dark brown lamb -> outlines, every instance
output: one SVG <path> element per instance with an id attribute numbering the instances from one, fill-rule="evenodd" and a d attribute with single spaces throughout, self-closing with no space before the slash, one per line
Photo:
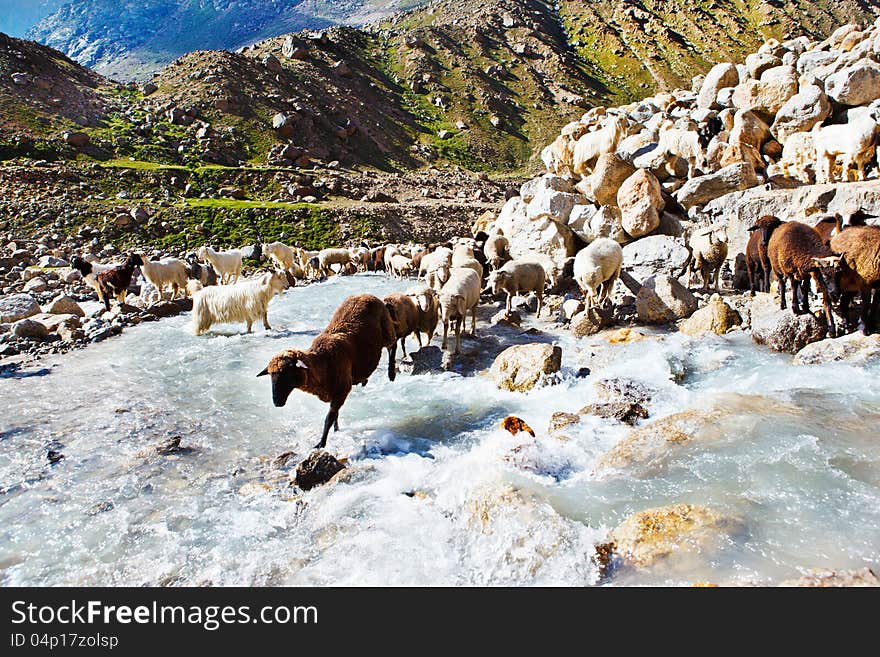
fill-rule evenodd
<path id="1" fill-rule="evenodd" d="M 143 266 L 143 260 L 138 254 L 131 254 L 124 264 L 98 274 L 96 278 L 100 296 L 103 300 L 106 310 L 110 311 L 110 299 L 115 297 L 120 304 L 124 302 L 126 292 L 131 283 L 134 271 L 139 266 Z"/>
<path id="2" fill-rule="evenodd" d="M 393 309 L 395 333 L 400 342 L 401 349 L 404 359 L 407 355 L 405 345 L 405 338 L 418 330 L 420 315 L 419 310 L 415 302 L 411 296 L 399 293 L 392 293 L 383 298 L 386 305 Z"/>
<path id="3" fill-rule="evenodd" d="M 809 283 L 812 279 L 821 293 L 829 336 L 834 337 L 836 332 L 829 296 L 829 287 L 832 294 L 836 294 L 835 279 L 836 263 L 841 259 L 834 255 L 829 247 L 823 244 L 821 236 L 814 228 L 806 224 L 792 221 L 784 223 L 773 230 L 767 245 L 767 252 L 771 267 L 779 282 L 780 304 L 781 309 L 786 309 L 785 292 L 786 278 L 792 285 L 792 309 L 795 314 L 809 313 Z"/>
<path id="4" fill-rule="evenodd" d="M 293 389 L 300 389 L 330 404 L 330 409 L 325 419 L 321 441 L 316 447 L 324 448 L 331 425 L 338 431 L 338 413 L 354 386 L 358 384 L 366 385 L 368 378 L 377 368 L 383 347 L 388 350 L 389 359 L 388 376 L 392 382 L 395 378 L 396 336 L 393 313 L 380 298 L 367 294 L 350 296 L 338 307 L 324 331 L 316 336 L 308 350 L 289 349 L 276 354 L 257 376 L 269 375 L 272 380 L 273 403 L 278 407 L 284 406 Z"/>
<path id="5" fill-rule="evenodd" d="M 774 215 L 764 215 L 756 221 L 753 226 L 749 228 L 751 235 L 746 247 L 746 267 L 749 279 L 750 292 L 753 297 L 756 289 L 760 292 L 770 292 L 770 275 L 771 269 L 766 246 L 774 229 L 783 223 Z"/>

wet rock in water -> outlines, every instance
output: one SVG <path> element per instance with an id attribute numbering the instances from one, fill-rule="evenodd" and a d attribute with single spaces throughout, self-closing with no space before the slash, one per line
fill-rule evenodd
<path id="1" fill-rule="evenodd" d="M 694 336 L 699 336 L 711 333 L 723 335 L 735 326 L 742 325 L 742 318 L 738 312 L 729 305 L 717 294 L 713 294 L 706 306 L 697 310 L 693 315 L 682 323 L 679 330 L 687 335 Z"/>
<path id="2" fill-rule="evenodd" d="M 571 332 L 576 338 L 580 338 L 595 334 L 612 325 L 614 320 L 613 315 L 613 309 L 597 308 L 591 308 L 590 310 L 581 312 L 572 317 L 569 328 Z"/>
<path id="3" fill-rule="evenodd" d="M 316 450 L 306 459 L 297 466 L 294 482 L 296 486 L 305 491 L 326 483 L 346 467 L 341 462 L 324 450 Z"/>
<path id="4" fill-rule="evenodd" d="M 817 569 L 797 579 L 783 581 L 779 586 L 786 587 L 880 587 L 880 580 L 870 568 L 859 569 L 838 571 Z"/>
<path id="5" fill-rule="evenodd" d="M 711 509 L 687 504 L 679 504 L 663 507 L 646 509 L 629 517 L 609 534 L 610 541 L 614 543 L 614 551 L 625 564 L 640 568 L 649 567 L 674 554 L 678 556 L 684 553 L 697 553 L 705 551 L 728 536 L 741 533 L 743 529 L 741 521 L 726 517 Z"/>
<path id="6" fill-rule="evenodd" d="M 522 345 L 515 345 L 508 348 L 497 356 L 490 369 L 490 375 L 496 385 L 501 389 L 517 392 L 525 392 L 530 390 L 542 381 L 553 383 L 557 382 L 553 376 L 561 367 L 562 351 L 561 347 L 542 343 L 533 343 Z"/>
<path id="7" fill-rule="evenodd" d="M 288 451 L 279 455 L 272 460 L 272 467 L 276 469 L 285 469 L 289 465 L 291 460 L 296 457 L 296 453 L 292 451 Z"/>
<path id="8" fill-rule="evenodd" d="M 522 321 L 521 315 L 515 310 L 508 313 L 505 308 L 503 309 L 491 317 L 490 323 L 492 326 L 503 325 L 514 327 L 518 327 L 521 325 Z"/>
<path id="9" fill-rule="evenodd" d="M 580 367 L 575 374 L 576 378 L 585 378 L 591 374 L 591 369 L 588 367 Z"/>
<path id="10" fill-rule="evenodd" d="M 580 422 L 580 416 L 576 414 L 564 412 L 555 412 L 551 417 L 548 429 L 548 433 L 554 433 L 569 426 Z"/>
<path id="11" fill-rule="evenodd" d="M 880 335 L 875 334 L 866 336 L 860 332 L 856 332 L 834 339 L 827 339 L 807 345 L 794 356 L 794 363 L 798 365 L 810 365 L 843 361 L 854 364 L 863 365 L 880 358 Z"/>
<path id="12" fill-rule="evenodd" d="M 598 459 L 594 471 L 599 474 L 611 470 L 626 470 L 631 476 L 643 476 L 659 470 L 667 460 L 675 455 L 674 448 L 698 442 L 703 443 L 718 440 L 734 433 L 741 434 L 747 425 L 751 425 L 763 418 L 798 415 L 803 413 L 797 408 L 762 395 L 750 395 L 727 393 L 717 397 L 706 407 L 687 409 L 633 429 L 620 441 Z"/>
<path id="13" fill-rule="evenodd" d="M 47 459 L 51 464 L 55 464 L 59 462 L 65 458 L 65 455 L 59 451 L 55 450 L 49 450 L 47 453 Z"/>
<path id="14" fill-rule="evenodd" d="M 181 436 L 174 436 L 158 444 L 154 447 L 156 453 L 160 455 L 168 455 L 180 453 L 184 449 L 180 447 Z"/>
<path id="15" fill-rule="evenodd" d="M 598 569 L 600 580 L 609 577 L 612 571 L 614 560 L 614 552 L 616 545 L 612 542 L 595 544 L 595 553 L 592 558 Z"/>
<path id="16" fill-rule="evenodd" d="M 115 507 L 114 503 L 110 500 L 104 500 L 106 501 L 99 502 L 94 505 L 87 510 L 86 514 L 90 516 L 95 516 L 100 514 L 114 509 Z"/>
<path id="17" fill-rule="evenodd" d="M 501 428 L 507 431 L 513 435 L 516 435 L 520 432 L 525 432 L 534 437 L 535 434 L 531 427 L 524 421 L 522 419 L 515 416 L 507 416 L 500 424 Z"/>
<path id="18" fill-rule="evenodd" d="M 443 351 L 437 346 L 428 345 L 410 353 L 412 364 L 411 374 L 416 375 L 439 371 L 442 371 Z"/>
<path id="19" fill-rule="evenodd" d="M 641 419 L 646 419 L 649 415 L 648 411 L 639 403 L 629 402 L 612 402 L 606 403 L 590 404 L 579 411 L 579 415 L 594 415 L 601 418 L 608 419 L 614 419 L 630 425 L 634 425 Z"/>
<path id="20" fill-rule="evenodd" d="M 765 293 L 758 293 L 750 305 L 752 337 L 757 344 L 763 344 L 777 351 L 795 354 L 809 344 L 823 340 L 826 335 L 826 327 L 824 321 L 817 319 L 813 314 L 794 315 L 791 309 L 780 310 L 778 299 L 772 295 Z"/>
<path id="21" fill-rule="evenodd" d="M 252 481 L 253 482 L 248 482 L 239 488 L 238 494 L 244 497 L 246 497 L 258 494 L 272 490 L 272 486 L 264 482 L 260 482 Z"/>
<path id="22" fill-rule="evenodd" d="M 42 311 L 36 300 L 30 294 L 14 294 L 0 299 L 0 323 L 12 323 L 38 314 Z"/>
<path id="23" fill-rule="evenodd" d="M 14 323 L 12 327 L 12 332 L 16 337 L 33 339 L 42 341 L 49 337 L 49 333 L 46 327 L 40 322 L 29 319 L 23 319 Z"/>
<path id="24" fill-rule="evenodd" d="M 187 311 L 192 310 L 192 299 L 181 299 L 160 301 L 147 307 L 146 312 L 160 318 L 174 316 Z"/>
<path id="25" fill-rule="evenodd" d="M 561 305 L 561 311 L 562 317 L 566 320 L 570 320 L 583 311 L 584 307 L 583 300 L 572 298 L 570 299 L 566 299 Z"/>
<path id="26" fill-rule="evenodd" d="M 698 303 L 693 294 L 688 290 L 676 279 L 670 276 L 660 275 L 650 277 L 645 281 L 636 298 L 636 311 L 640 320 L 648 323 L 659 324 L 671 322 L 688 317 L 697 309 Z"/>
<path id="27" fill-rule="evenodd" d="M 611 344 L 624 344 L 641 341 L 647 337 L 645 334 L 630 328 L 622 328 L 609 334 L 605 339 Z"/>
<path id="28" fill-rule="evenodd" d="M 655 392 L 639 381 L 621 378 L 611 378 L 598 380 L 594 384 L 599 400 L 603 402 L 625 402 L 639 404 L 643 406 L 647 406 Z"/>

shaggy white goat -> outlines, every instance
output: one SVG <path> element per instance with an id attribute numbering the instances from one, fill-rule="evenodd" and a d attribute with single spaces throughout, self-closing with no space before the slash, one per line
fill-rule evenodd
<path id="1" fill-rule="evenodd" d="M 813 133 L 813 141 L 816 152 L 816 183 L 835 182 L 835 165 L 838 157 L 842 159 L 841 173 L 844 181 L 851 182 L 851 168 L 856 167 L 856 180 L 865 181 L 865 168 L 875 154 L 875 144 L 880 116 L 880 108 L 875 103 L 862 111 L 851 115 L 848 124 L 832 125 L 815 129 Z"/>
<path id="2" fill-rule="evenodd" d="M 612 116 L 604 122 L 603 127 L 595 131 L 585 134 L 578 139 L 574 146 L 573 157 L 574 172 L 584 175 L 591 173 L 593 167 L 599 156 L 608 153 L 613 153 L 622 139 L 627 136 L 628 128 L 628 123 L 626 118 L 622 116 Z"/>
<path id="3" fill-rule="evenodd" d="M 293 267 L 297 264 L 299 259 L 296 251 L 281 242 L 276 241 L 268 244 L 263 245 L 263 253 L 270 258 L 283 270 L 295 275 Z"/>
<path id="4" fill-rule="evenodd" d="M 234 283 L 237 281 L 241 273 L 243 255 L 241 250 L 231 250 L 222 252 L 218 252 L 209 246 L 202 246 L 197 250 L 197 255 L 200 260 L 210 262 L 216 271 L 220 279 L 220 284 Z"/>
<path id="5" fill-rule="evenodd" d="M 142 255 L 144 263 L 141 269 L 144 278 L 155 287 L 160 300 L 164 298 L 164 290 L 167 285 L 171 287 L 171 299 L 175 298 L 180 291 L 187 297 L 187 283 L 188 277 L 186 263 L 176 258 L 167 258 L 157 261 L 149 261 Z"/>
<path id="6" fill-rule="evenodd" d="M 284 272 L 270 272 L 223 287 L 215 286 L 202 289 L 193 294 L 192 324 L 195 335 L 201 335 L 216 323 L 245 322 L 250 333 L 253 323 L 260 319 L 266 329 L 271 329 L 267 317 L 267 308 L 270 300 L 278 293 L 287 288 L 287 279 Z"/>
<path id="7" fill-rule="evenodd" d="M 588 246 L 577 253 L 573 267 L 575 280 L 583 293 L 587 311 L 593 307 L 602 305 L 609 295 L 614 284 L 621 272 L 623 260 L 623 252 L 621 246 L 613 240 L 608 238 L 599 238 L 591 242 Z"/>

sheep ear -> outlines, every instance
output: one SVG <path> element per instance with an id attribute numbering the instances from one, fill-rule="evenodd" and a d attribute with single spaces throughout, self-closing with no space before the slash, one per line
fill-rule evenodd
<path id="1" fill-rule="evenodd" d="M 257 374 L 257 377 L 265 376 L 269 374 L 268 372 L 268 368 L 264 368 L 261 372 Z"/>
<path id="2" fill-rule="evenodd" d="M 749 232 L 752 232 L 760 229 L 762 227 L 755 225 L 750 227 L 746 230 Z"/>
<path id="3" fill-rule="evenodd" d="M 297 367 L 303 369 L 308 369 L 308 367 L 301 359 L 297 359 L 296 366 Z"/>

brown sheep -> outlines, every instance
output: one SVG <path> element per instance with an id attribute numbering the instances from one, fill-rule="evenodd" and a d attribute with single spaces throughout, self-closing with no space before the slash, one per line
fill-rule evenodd
<path id="1" fill-rule="evenodd" d="M 110 311 L 110 299 L 115 297 L 120 304 L 124 302 L 127 289 L 130 285 L 135 268 L 144 264 L 142 258 L 136 254 L 131 254 L 124 264 L 100 273 L 96 275 L 99 297 L 103 300 L 106 310 Z"/>
<path id="2" fill-rule="evenodd" d="M 814 229 L 821 235 L 824 244 L 829 245 L 832 238 L 847 228 L 855 226 L 862 226 L 866 225 L 867 216 L 860 210 L 848 216 L 845 221 L 843 217 L 840 213 L 822 216 L 814 225 Z"/>
<path id="3" fill-rule="evenodd" d="M 414 300 L 411 296 L 400 293 L 393 293 L 384 297 L 384 302 L 389 308 L 393 308 L 394 322 L 395 331 L 397 339 L 399 339 L 404 359 L 407 355 L 405 345 L 405 340 L 407 336 L 418 330 L 419 316 L 419 310 Z"/>
<path id="4" fill-rule="evenodd" d="M 749 279 L 750 294 L 754 296 L 756 287 L 759 292 L 770 292 L 770 275 L 771 269 L 766 246 L 774 229 L 783 223 L 776 217 L 771 215 L 764 215 L 758 219 L 754 225 L 748 229 L 752 234 L 748 242 L 746 250 L 746 267 Z"/>
<path id="5" fill-rule="evenodd" d="M 870 226 L 855 226 L 842 231 L 831 239 L 830 247 L 833 252 L 841 256 L 836 282 L 840 293 L 840 313 L 845 319 L 848 315 L 849 305 L 856 293 L 860 294 L 861 299 L 860 330 L 867 335 L 877 329 L 878 311 L 880 307 L 880 227 Z"/>
<path id="6" fill-rule="evenodd" d="M 338 414 L 353 387 L 358 384 L 366 385 L 368 378 L 377 368 L 383 347 L 387 349 L 389 358 L 388 379 L 394 381 L 396 374 L 395 360 L 396 340 L 393 311 L 381 299 L 369 294 L 350 296 L 338 307 L 324 331 L 316 336 L 308 350 L 289 349 L 276 354 L 257 376 L 269 375 L 272 380 L 272 396 L 275 407 L 284 406 L 293 389 L 300 389 L 330 404 L 330 409 L 325 419 L 321 441 L 315 448 L 324 448 L 331 425 L 338 432 Z"/>
<path id="7" fill-rule="evenodd" d="M 836 332 L 834 320 L 830 305 L 829 294 L 836 297 L 835 270 L 840 260 L 840 256 L 834 256 L 830 248 L 824 244 L 818 232 L 809 225 L 793 221 L 784 223 L 772 231 L 767 247 L 767 252 L 771 267 L 779 282 L 780 294 L 780 309 L 786 309 L 785 292 L 786 277 L 792 286 L 792 311 L 796 314 L 809 313 L 809 282 L 812 278 L 821 294 L 829 335 L 835 338 Z"/>

